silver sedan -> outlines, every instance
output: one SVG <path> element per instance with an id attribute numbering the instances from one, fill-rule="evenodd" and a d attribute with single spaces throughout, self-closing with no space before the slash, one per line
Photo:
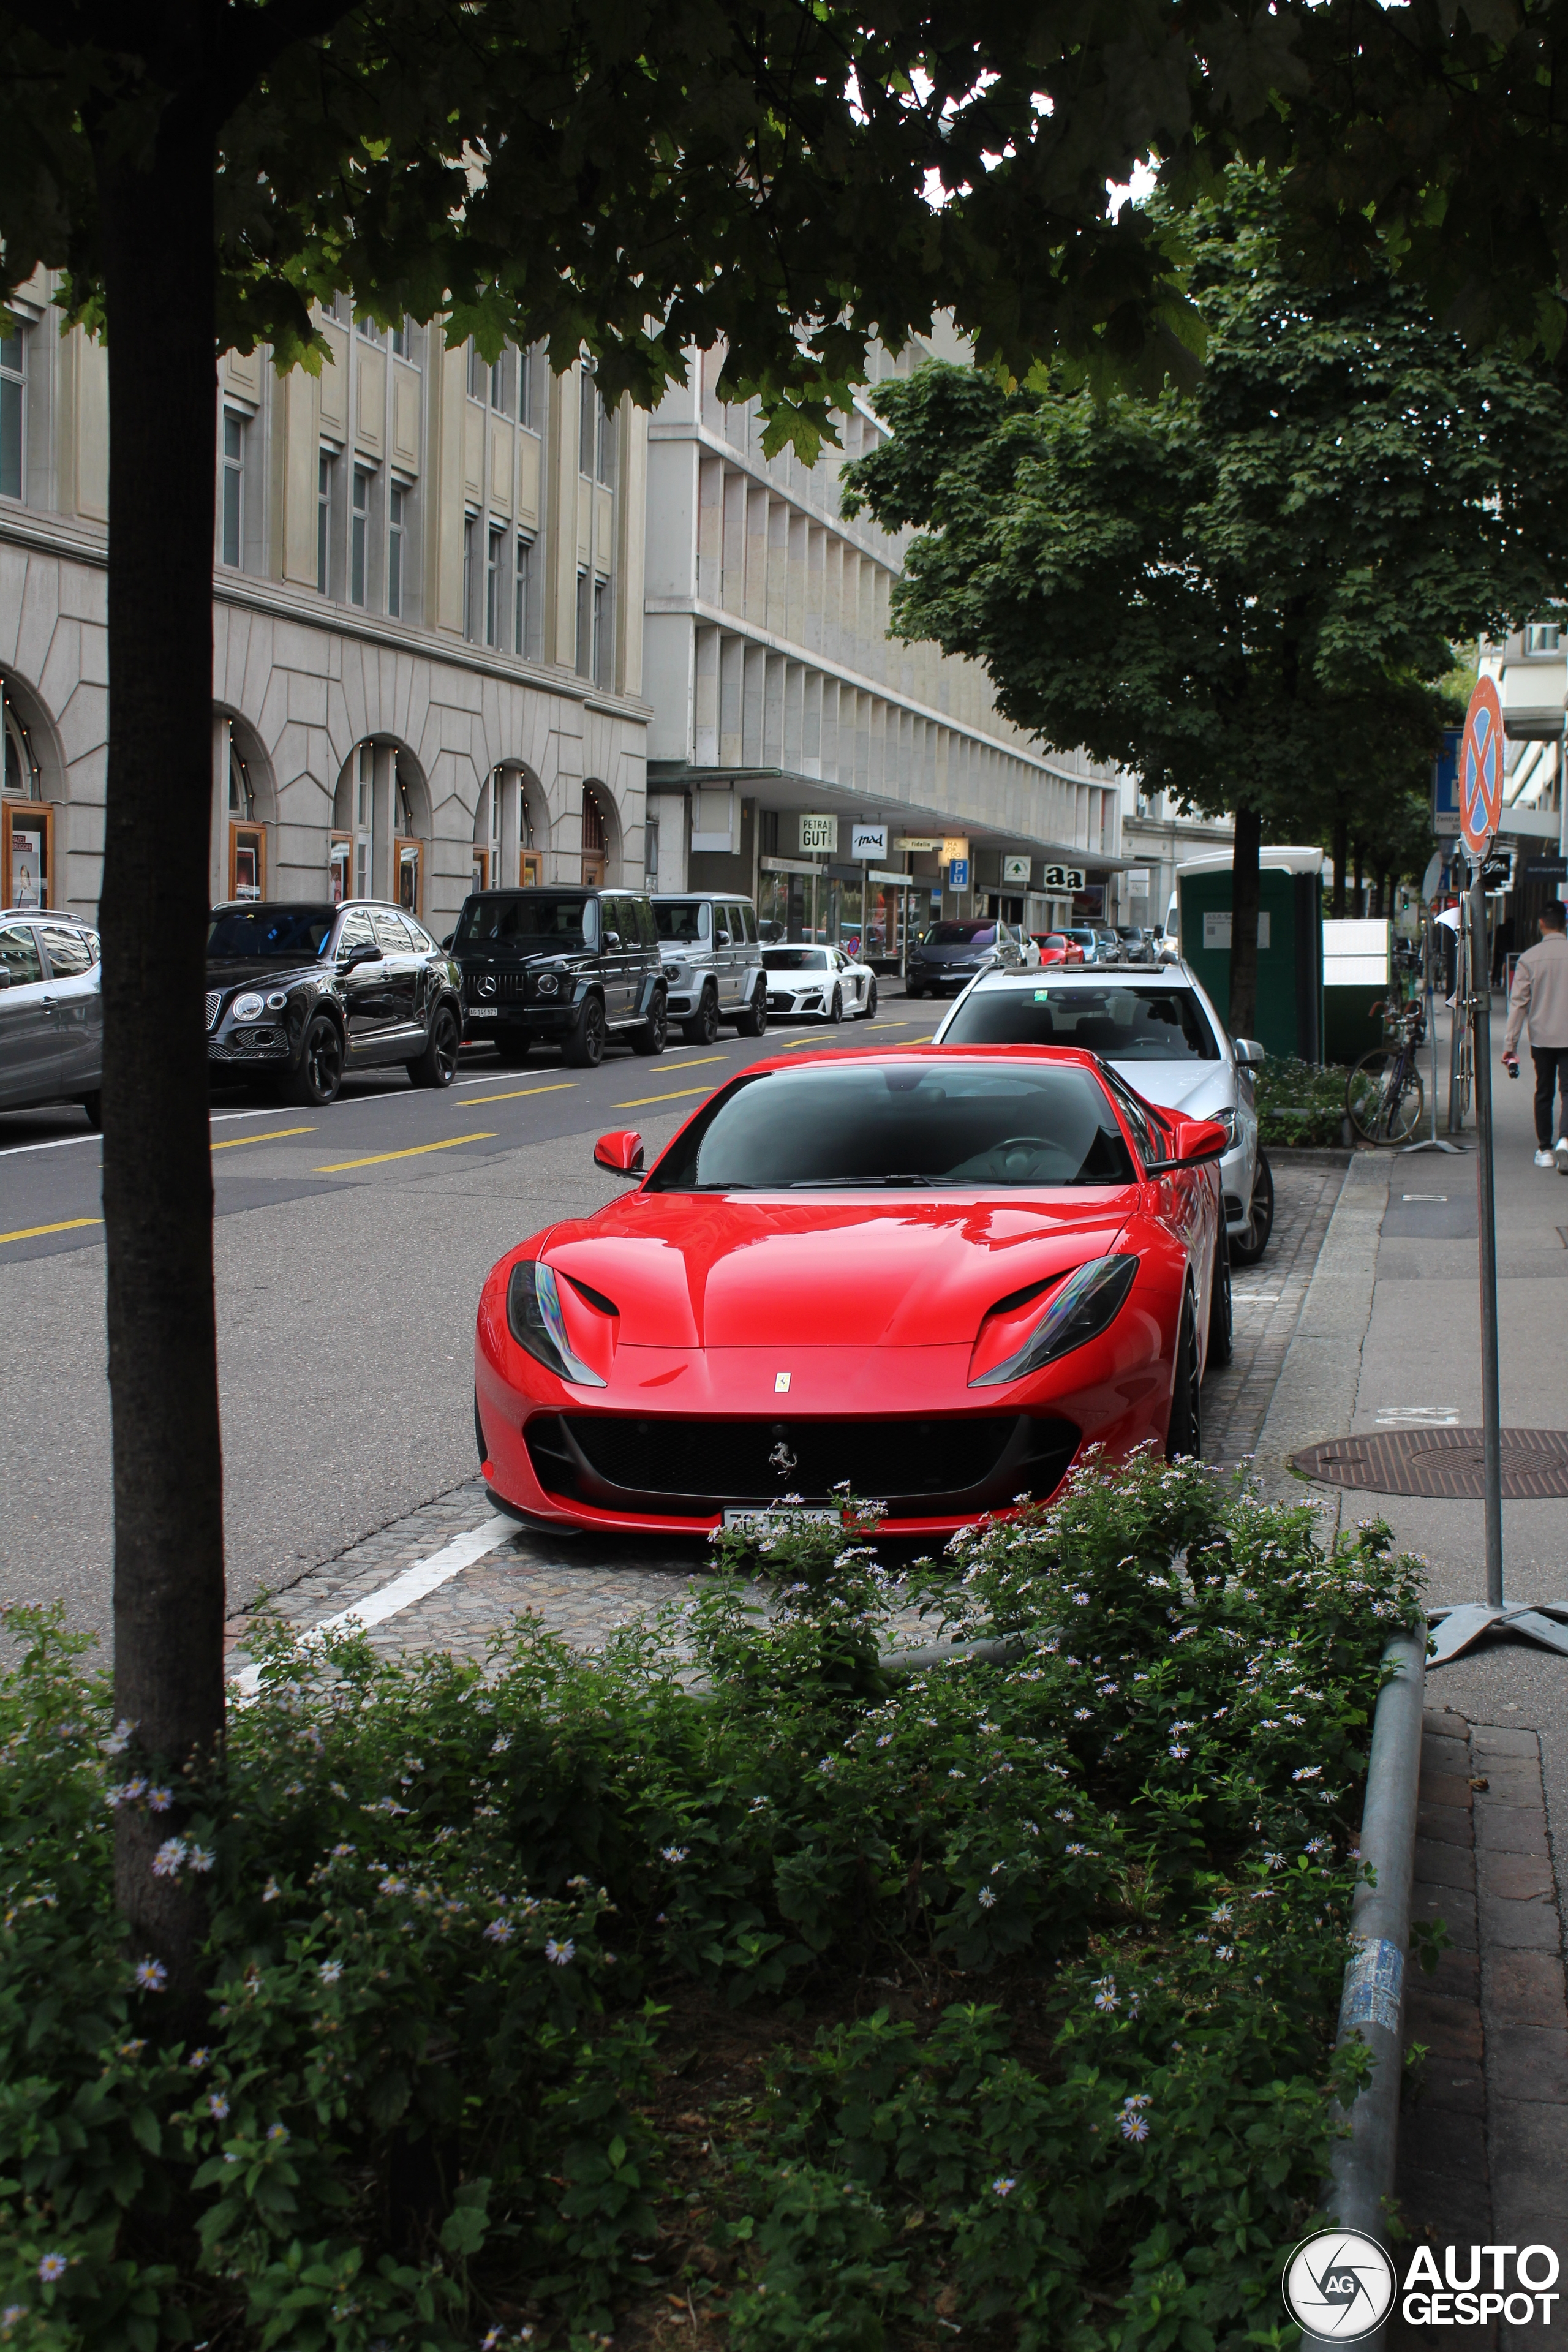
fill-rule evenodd
<path id="1" fill-rule="evenodd" d="M 94 1128 L 100 1123 L 102 1029 L 100 949 L 96 929 L 75 917 L 33 908 L 0 912 L 0 1109 L 18 1109 L 63 1101 L 79 1102 Z"/>

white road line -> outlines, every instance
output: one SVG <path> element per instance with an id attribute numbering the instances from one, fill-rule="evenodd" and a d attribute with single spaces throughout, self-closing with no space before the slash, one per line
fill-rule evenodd
<path id="1" fill-rule="evenodd" d="M 402 1612 L 488 1554 L 517 1531 L 518 1523 L 509 1516 L 496 1513 L 431 1556 L 409 1567 L 376 1591 L 308 1629 L 303 1638 L 305 1647 L 316 1646 L 330 1633 L 344 1629 L 363 1630 Z M 260 1687 L 261 1666 L 253 1663 L 230 1678 L 240 1696 L 254 1696 Z"/>
<path id="2" fill-rule="evenodd" d="M 33 1144 L 0 1148 L 0 1156 L 18 1156 L 24 1153 L 67 1147 L 75 1144 L 92 1142 L 101 1143 L 101 1136 L 96 1129 L 86 1133 Z"/>

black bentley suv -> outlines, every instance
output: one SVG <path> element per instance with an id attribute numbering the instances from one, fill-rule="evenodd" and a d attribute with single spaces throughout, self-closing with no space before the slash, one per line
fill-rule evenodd
<path id="1" fill-rule="evenodd" d="M 212 1076 L 269 1076 L 289 1101 L 319 1107 L 334 1099 L 345 1073 L 402 1063 L 415 1084 L 445 1088 L 456 1075 L 462 1019 L 459 991 L 447 957 L 408 911 L 378 902 L 353 900 L 342 903 L 247 902 L 220 906 L 210 915 L 205 1011 Z"/>
<path id="2" fill-rule="evenodd" d="M 645 1055 L 663 1053 L 668 1029 L 668 986 L 653 905 L 646 895 L 611 888 L 533 887 L 480 891 L 466 898 L 448 948 L 462 974 L 464 1033 L 472 1040 L 492 1039 L 504 1060 L 521 1060 L 535 1041 L 559 1045 L 574 1066 L 595 1066 L 608 1040 L 619 1038 Z"/>

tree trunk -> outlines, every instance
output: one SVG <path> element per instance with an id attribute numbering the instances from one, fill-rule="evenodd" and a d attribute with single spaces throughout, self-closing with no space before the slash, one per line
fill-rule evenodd
<path id="1" fill-rule="evenodd" d="M 1234 824 L 1231 939 L 1227 1024 L 1232 1037 L 1254 1035 L 1256 1027 L 1259 890 L 1259 855 L 1262 824 L 1259 812 L 1241 808 L 1235 813 Z"/>
<path id="2" fill-rule="evenodd" d="M 1334 919 L 1344 919 L 1346 912 L 1346 870 L 1348 859 L 1348 824 L 1344 819 L 1335 821 L 1332 834 L 1333 887 L 1331 907 L 1331 914 Z"/>
<path id="3" fill-rule="evenodd" d="M 216 1749 L 223 1729 L 224 1549 L 212 1242 L 212 1191 L 204 1002 L 212 784 L 212 581 L 216 451 L 213 142 L 206 127 L 174 100 L 164 113 L 154 147 L 139 154 L 105 139 L 96 154 L 104 255 L 112 448 L 110 499 L 108 792 L 101 918 L 104 961 L 103 1180 L 115 1538 L 113 1608 L 115 1711 L 135 1724 L 134 1751 L 174 1775 Z M 133 1957 L 162 1960 L 170 1977 L 169 2022 L 191 1988 L 205 1911 L 194 1881 L 151 1874 L 152 1853 L 180 1824 L 179 1802 L 167 1811 L 121 1808 L 116 1854 L 116 1899 L 132 1929 Z"/>
<path id="4" fill-rule="evenodd" d="M 1354 893 L 1355 915 L 1357 919 L 1364 918 L 1367 912 L 1363 886 L 1364 855 L 1363 845 L 1358 841 L 1354 847 Z"/>

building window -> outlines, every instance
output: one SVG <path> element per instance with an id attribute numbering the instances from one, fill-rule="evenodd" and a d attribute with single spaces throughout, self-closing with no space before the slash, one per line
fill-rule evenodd
<path id="1" fill-rule="evenodd" d="M 590 673 L 596 685 L 605 688 L 610 683 L 613 608 L 610 582 L 596 579 L 593 585 L 591 626 L 592 635 Z"/>
<path id="2" fill-rule="evenodd" d="M 533 586 L 534 542 L 528 535 L 519 533 L 515 545 L 513 646 L 518 655 L 526 656 L 531 652 L 534 602 Z"/>
<path id="3" fill-rule="evenodd" d="M 464 531 L 463 594 L 463 632 L 465 638 L 472 640 L 475 635 L 476 574 L 478 559 L 478 519 L 471 516 L 465 518 Z"/>
<path id="4" fill-rule="evenodd" d="M 491 409 L 509 419 L 512 414 L 512 369 L 514 353 L 505 349 L 489 371 L 489 398 Z"/>
<path id="5" fill-rule="evenodd" d="M 584 569 L 577 573 L 576 594 L 576 620 L 575 667 L 579 674 L 585 677 L 591 675 L 592 635 L 592 578 Z"/>
<path id="6" fill-rule="evenodd" d="M 657 886 L 658 872 L 658 820 L 649 818 L 646 824 L 645 845 L 645 880 L 651 886 Z"/>
<path id="7" fill-rule="evenodd" d="M 379 346 L 384 340 L 384 331 L 370 317 L 362 314 L 357 320 L 357 330 L 361 338 Z"/>
<path id="8" fill-rule="evenodd" d="M 487 533 L 486 573 L 486 644 L 495 648 L 503 646 L 507 610 L 506 545 L 508 534 L 505 530 L 492 525 Z"/>
<path id="9" fill-rule="evenodd" d="M 486 400 L 488 393 L 488 370 L 476 342 L 471 340 L 468 346 L 468 396 L 482 402 Z"/>
<path id="10" fill-rule="evenodd" d="M 1525 634 L 1525 651 L 1530 654 L 1554 654 L 1560 649 L 1562 632 L 1560 624 L 1553 622 L 1539 622 L 1528 625 Z"/>
<path id="11" fill-rule="evenodd" d="M 411 332 L 408 320 L 405 315 L 391 331 L 391 350 L 395 356 L 406 360 L 411 356 Z"/>
<path id="12" fill-rule="evenodd" d="M 350 562 L 350 599 L 354 604 L 363 607 L 367 602 L 368 550 L 372 471 L 356 465 L 353 469 Z"/>
<path id="13" fill-rule="evenodd" d="M 607 409 L 602 399 L 595 397 L 596 428 L 595 478 L 600 485 L 613 489 L 615 486 L 616 449 L 616 418 L 615 414 Z"/>
<path id="14" fill-rule="evenodd" d="M 519 422 L 525 426 L 532 428 L 534 425 L 534 373 L 533 354 L 531 349 L 518 352 L 519 404 L 518 407 Z"/>
<path id="15" fill-rule="evenodd" d="M 389 615 L 400 618 L 403 609 L 403 591 L 406 528 L 406 488 L 395 482 L 389 488 L 388 509 L 388 534 L 387 608 Z"/>
<path id="16" fill-rule="evenodd" d="M 579 422 L 579 470 L 584 477 L 591 478 L 595 474 L 598 395 L 591 364 L 585 359 L 582 364 L 580 377 Z"/>
<path id="17" fill-rule="evenodd" d="M 317 551 L 318 564 L 318 589 L 324 595 L 329 593 L 330 531 L 333 455 L 324 449 L 319 456 Z"/>
<path id="18" fill-rule="evenodd" d="M 19 499 L 23 497 L 25 471 L 26 331 L 13 313 L 0 310 L 0 495 Z"/>
<path id="19" fill-rule="evenodd" d="M 4 740 L 4 790 L 6 794 L 28 800 L 41 800 L 41 772 L 33 752 L 28 731 L 7 689 L 0 681 L 0 732 Z M 5 877 L 2 887 L 10 888 L 9 877 Z"/>
<path id="20" fill-rule="evenodd" d="M 240 415 L 226 407 L 222 415 L 221 560 L 225 565 L 238 567 L 242 562 L 245 421 Z"/>

